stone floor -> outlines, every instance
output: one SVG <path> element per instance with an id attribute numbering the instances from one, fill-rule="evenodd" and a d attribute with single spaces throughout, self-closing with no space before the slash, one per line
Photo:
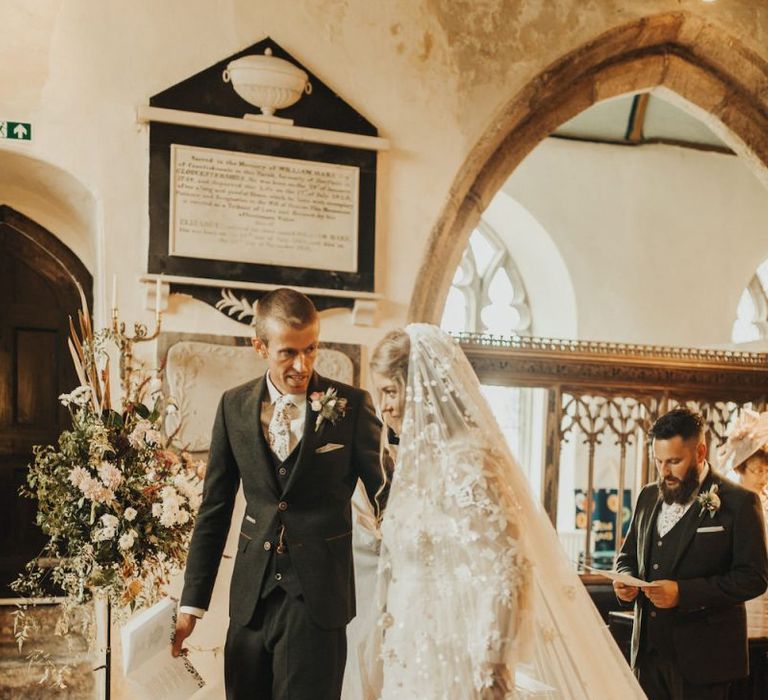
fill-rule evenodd
<path id="1" fill-rule="evenodd" d="M 92 670 L 95 665 L 92 655 L 88 653 L 86 642 L 81 636 L 71 635 L 65 639 L 53 634 L 59 610 L 56 605 L 43 605 L 29 610 L 28 615 L 36 620 L 41 629 L 26 643 L 23 652 L 19 653 L 13 634 L 13 614 L 15 606 L 0 606 L 0 700 L 45 700 L 53 698 L 65 700 L 92 700 L 97 697 L 95 679 Z M 67 688 L 61 690 L 40 685 L 42 666 L 30 666 L 26 657 L 28 653 L 39 648 L 49 654 L 55 664 L 68 665 L 73 669 L 66 675 Z"/>

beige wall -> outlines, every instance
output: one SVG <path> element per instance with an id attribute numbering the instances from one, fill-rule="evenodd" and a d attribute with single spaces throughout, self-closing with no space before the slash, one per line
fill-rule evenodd
<path id="1" fill-rule="evenodd" d="M 15 167 L 3 168 L 0 192 L 4 201 L 33 216 L 40 211 L 28 202 L 56 191 L 56 172 L 78 184 L 92 199 L 87 205 L 72 204 L 88 222 L 74 229 L 64 214 L 48 216 L 47 225 L 81 255 L 96 277 L 97 314 L 107 302 L 104 281 L 119 272 L 122 306 L 127 316 L 150 318 L 134 281 L 145 269 L 148 222 L 146 213 L 147 129 L 136 125 L 134 112 L 150 95 L 269 34 L 373 121 L 393 145 L 380 161 L 378 288 L 385 296 L 378 330 L 352 328 L 345 313 L 331 313 L 324 327 L 327 339 L 367 343 L 379 336 L 381 328 L 403 322 L 427 237 L 447 198 L 455 173 L 500 106 L 547 64 L 610 28 L 648 13 L 685 10 L 709 18 L 767 57 L 768 6 L 744 0 L 724 0 L 709 4 L 698 0 L 604 1 L 514 2 L 472 1 L 317 2 L 235 1 L 212 4 L 204 0 L 124 3 L 83 0 L 18 2 L 4 4 L 0 33 L 0 78 L 3 118 L 33 122 L 33 142 L 0 142 L 0 150 L 26 155 L 50 165 L 55 175 L 27 178 L 16 188 L 6 186 Z M 193 301 L 176 300 L 166 321 L 169 329 L 239 332 L 241 327 Z"/>
<path id="2" fill-rule="evenodd" d="M 548 139 L 529 155 L 505 185 L 504 192 L 528 209 L 551 237 L 572 279 L 578 325 L 577 338 L 666 345 L 714 346 L 729 344 L 739 296 L 758 266 L 768 255 L 768 192 L 739 157 L 659 145 L 632 148 Z M 520 272 L 533 274 L 540 264 L 538 260 Z"/>

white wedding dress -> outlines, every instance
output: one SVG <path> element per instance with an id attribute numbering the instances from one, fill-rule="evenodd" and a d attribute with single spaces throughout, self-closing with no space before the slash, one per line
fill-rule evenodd
<path id="1" fill-rule="evenodd" d="M 470 366 L 457 344 L 436 327 L 416 323 L 406 328 L 411 340 L 403 431 L 391 490 L 382 525 L 382 548 L 378 572 L 379 622 L 367 645 L 362 698 L 388 700 L 483 700 L 507 698 L 606 698 L 639 699 L 645 697 L 562 550 L 548 518 L 530 492 L 526 478 L 512 458 Z"/>

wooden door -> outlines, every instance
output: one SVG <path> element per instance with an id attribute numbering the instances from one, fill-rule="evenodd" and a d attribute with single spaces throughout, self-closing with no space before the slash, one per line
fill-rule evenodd
<path id="1" fill-rule="evenodd" d="M 68 316 L 75 315 L 80 304 L 75 281 L 65 264 L 74 260 L 80 277 L 84 270 L 73 254 L 48 232 L 7 207 L 0 207 L 0 597 L 14 596 L 8 587 L 27 562 L 39 553 L 46 539 L 35 523 L 36 502 L 19 496 L 19 487 L 24 484 L 34 445 L 56 443 L 59 433 L 69 425 L 69 413 L 58 403 L 58 396 L 78 385 L 67 348 Z M 90 275 L 84 281 L 90 287 Z"/>

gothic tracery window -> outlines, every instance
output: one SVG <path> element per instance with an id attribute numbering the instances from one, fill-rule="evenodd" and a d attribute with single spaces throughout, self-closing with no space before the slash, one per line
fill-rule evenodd
<path id="1" fill-rule="evenodd" d="M 759 267 L 747 286 L 743 291 L 737 306 L 736 320 L 734 322 L 732 332 L 732 342 L 737 343 L 744 343 L 768 338 L 768 260 L 765 260 Z"/>
<path id="2" fill-rule="evenodd" d="M 447 297 L 441 324 L 442 329 L 452 332 L 477 332 L 497 335 L 528 334 L 531 329 L 531 315 L 522 279 L 509 252 L 500 238 L 489 225 L 481 222 L 473 232 L 455 275 Z"/>

